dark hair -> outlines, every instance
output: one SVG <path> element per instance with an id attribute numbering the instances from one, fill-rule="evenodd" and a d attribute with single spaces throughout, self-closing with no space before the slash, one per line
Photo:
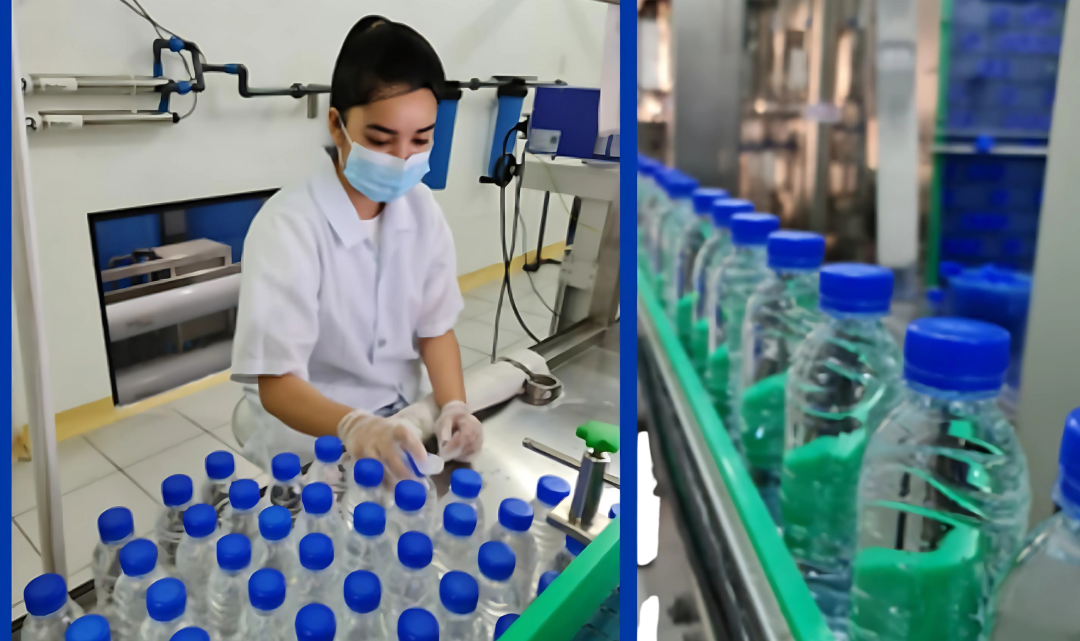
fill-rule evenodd
<path id="1" fill-rule="evenodd" d="M 348 109 L 424 88 L 430 89 L 438 101 L 444 89 L 445 75 L 440 59 L 428 41 L 412 28 L 379 16 L 368 16 L 361 19 L 350 31 L 346 37 L 336 62 L 332 80 L 330 104 L 343 115 Z"/>

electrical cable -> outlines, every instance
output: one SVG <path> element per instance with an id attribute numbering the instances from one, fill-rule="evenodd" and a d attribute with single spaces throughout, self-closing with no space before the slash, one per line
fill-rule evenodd
<path id="1" fill-rule="evenodd" d="M 137 15 L 148 21 L 155 31 L 160 39 L 164 40 L 168 39 L 165 34 L 169 34 L 183 40 L 185 40 L 175 32 L 165 27 L 152 18 L 147 11 L 142 5 L 139 0 L 130 0 L 134 3 L 134 7 L 128 0 L 118 0 Z M 184 57 L 182 51 L 178 53 L 190 82 L 194 80 L 194 75 L 188 62 Z M 198 101 L 198 94 L 193 92 L 193 102 L 189 110 L 182 116 L 180 116 L 180 120 L 184 120 L 193 114 L 197 107 Z M 205 65 L 205 57 L 200 50 L 199 54 Z"/>
<path id="2" fill-rule="evenodd" d="M 538 290 L 532 277 L 532 273 L 528 271 L 524 271 L 529 281 L 531 288 L 541 303 L 556 319 L 560 315 L 554 311 L 552 306 L 548 304 Z M 526 226 L 518 208 L 516 214 L 521 225 L 522 247 L 529 247 Z M 537 255 L 537 259 L 541 258 Z"/>

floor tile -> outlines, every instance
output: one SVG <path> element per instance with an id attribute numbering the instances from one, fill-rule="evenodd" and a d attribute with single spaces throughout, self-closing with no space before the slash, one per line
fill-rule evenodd
<path id="1" fill-rule="evenodd" d="M 189 440 L 204 433 L 192 422 L 172 409 L 164 408 L 155 408 L 98 429 L 86 436 L 90 443 L 117 466 L 123 468 L 145 459 L 183 441 Z"/>
<path id="2" fill-rule="evenodd" d="M 493 302 L 468 294 L 463 296 L 465 305 L 459 317 L 461 319 L 470 319 L 485 315 L 490 311 L 494 310 L 495 306 Z"/>
<path id="3" fill-rule="evenodd" d="M 549 333 L 551 314 L 542 315 L 521 311 L 521 316 L 527 327 L 535 334 L 542 339 L 547 337 Z M 510 331 L 524 335 L 524 331 L 521 327 L 515 315 L 509 305 L 505 305 L 499 320 L 500 331 Z M 495 315 L 493 310 L 489 314 L 473 319 L 490 325 L 494 325 Z"/>
<path id="4" fill-rule="evenodd" d="M 230 420 L 235 407 L 244 394 L 243 385 L 228 381 L 192 394 L 167 405 L 206 430 L 211 430 Z"/>
<path id="5" fill-rule="evenodd" d="M 515 291 L 515 299 L 519 311 L 550 317 L 551 312 L 546 305 L 554 305 L 554 297 L 546 298 L 542 300 L 529 290 L 529 295 L 518 296 Z"/>
<path id="6" fill-rule="evenodd" d="M 12 620 L 13 622 L 27 614 L 24 602 L 20 601 L 12 606 Z"/>
<path id="7" fill-rule="evenodd" d="M 211 434 L 234 451 L 239 453 L 242 448 L 235 437 L 233 431 L 231 422 L 209 431 Z"/>
<path id="8" fill-rule="evenodd" d="M 212 452 L 224 449 L 222 441 L 210 434 L 204 434 L 196 438 L 184 442 L 128 467 L 123 471 L 148 494 L 159 501 L 161 483 L 169 476 L 175 474 L 186 474 L 192 478 L 196 489 L 201 485 L 205 475 L 205 457 Z M 233 450 L 237 478 L 254 478 L 262 473 L 261 469 L 240 456 Z"/>
<path id="9" fill-rule="evenodd" d="M 41 572 L 40 556 L 13 521 L 11 527 L 12 546 L 11 585 L 13 606 L 23 600 L 23 592 L 27 584 Z"/>
<path id="10" fill-rule="evenodd" d="M 460 345 L 479 351 L 489 355 L 492 347 L 494 325 L 473 320 L 465 320 L 458 323 L 455 327 L 455 332 Z M 499 335 L 499 345 L 509 345 L 521 340 L 525 335 L 520 332 L 500 330 Z"/>
<path id="11" fill-rule="evenodd" d="M 493 303 L 497 302 L 501 289 L 502 279 L 498 278 L 471 290 L 467 293 L 470 297 L 479 298 Z"/>
<path id="12" fill-rule="evenodd" d="M 115 472 L 98 481 L 62 496 L 62 508 L 64 523 L 64 536 L 67 564 L 70 571 L 77 573 L 91 563 L 93 551 L 97 541 L 96 522 L 99 515 L 109 507 L 124 506 L 131 510 L 134 518 L 136 535 L 146 536 L 152 533 L 160 508 L 139 486 L 121 472 Z M 14 519 L 34 546 L 39 546 L 39 534 L 36 508 Z"/>
<path id="13" fill-rule="evenodd" d="M 67 439 L 57 444 L 57 461 L 62 493 L 70 492 L 108 475 L 117 469 L 112 463 L 90 445 L 82 436 Z M 14 461 L 12 465 L 12 515 L 19 515 L 35 507 L 36 503 L 34 472 L 33 462 Z"/>
<path id="14" fill-rule="evenodd" d="M 461 346 L 461 357 L 463 370 L 468 369 L 473 366 L 479 364 L 490 362 L 490 355 L 467 347 Z"/>

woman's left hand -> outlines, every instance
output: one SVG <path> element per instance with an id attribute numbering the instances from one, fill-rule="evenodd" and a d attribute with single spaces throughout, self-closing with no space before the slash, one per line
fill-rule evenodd
<path id="1" fill-rule="evenodd" d="M 435 430 L 438 440 L 440 457 L 446 460 L 468 461 L 472 456 L 479 452 L 483 444 L 483 433 L 480 421 L 474 417 L 464 402 L 456 400 L 445 404 L 435 424 Z"/>

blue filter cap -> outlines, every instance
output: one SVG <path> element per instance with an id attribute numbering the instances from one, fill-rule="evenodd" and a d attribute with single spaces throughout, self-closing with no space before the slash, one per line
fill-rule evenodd
<path id="1" fill-rule="evenodd" d="M 238 510 L 249 510 L 255 507 L 260 499 L 260 490 L 258 485 L 254 480 L 248 479 L 239 479 L 230 484 L 229 493 L 229 500 L 232 507 Z"/>
<path id="2" fill-rule="evenodd" d="M 99 515 L 97 522 L 100 540 L 107 544 L 118 542 L 133 534 L 134 527 L 132 512 L 126 507 L 115 507 L 106 510 Z"/>
<path id="3" fill-rule="evenodd" d="M 216 451 L 209 454 L 205 459 L 205 470 L 208 477 L 212 480 L 223 480 L 232 476 L 235 470 L 235 460 L 231 453 L 224 451 Z"/>
<path id="4" fill-rule="evenodd" d="M 684 199 L 688 199 L 692 197 L 694 190 L 698 188 L 698 182 L 694 179 L 684 174 L 676 169 L 666 169 L 658 173 L 658 177 L 662 186 L 671 200 Z"/>
<path id="5" fill-rule="evenodd" d="M 336 633 L 336 622 L 334 613 L 328 606 L 318 603 L 312 603 L 300 609 L 295 620 L 296 637 L 298 641 L 333 641 Z"/>
<path id="6" fill-rule="evenodd" d="M 290 533 L 292 526 L 292 517 L 290 511 L 283 506 L 273 505 L 262 510 L 259 515 L 258 522 L 260 535 L 267 541 L 280 541 L 286 538 Z"/>
<path id="7" fill-rule="evenodd" d="M 409 531 L 401 535 L 398 540 L 398 559 L 406 567 L 412 569 L 421 569 L 426 567 L 432 562 L 433 550 L 431 539 L 424 533 L 413 531 Z"/>
<path id="8" fill-rule="evenodd" d="M 218 540 L 216 548 L 216 555 L 219 567 L 227 572 L 235 572 L 247 568 L 251 560 L 251 546 L 250 541 L 244 534 L 232 533 L 224 536 Z"/>
<path id="9" fill-rule="evenodd" d="M 327 484 L 319 482 L 307 484 L 302 491 L 302 501 L 305 512 L 309 514 L 320 515 L 328 513 L 334 504 L 334 496 L 333 491 Z"/>
<path id="10" fill-rule="evenodd" d="M 64 641 L 111 641 L 111 632 L 107 619 L 100 615 L 93 614 L 83 616 L 71 623 L 66 632 L 65 631 Z"/>
<path id="11" fill-rule="evenodd" d="M 183 517 L 183 522 L 185 531 L 190 537 L 199 539 L 213 534 L 217 527 L 218 518 L 216 510 L 209 505 L 200 503 L 192 506 L 185 511 Z"/>
<path id="12" fill-rule="evenodd" d="M 820 308 L 826 311 L 862 314 L 888 314 L 893 290 L 893 272 L 881 266 L 856 263 L 836 263 L 822 267 L 820 277 Z"/>
<path id="13" fill-rule="evenodd" d="M 532 508 L 529 504 L 522 500 L 513 498 L 509 498 L 502 501 L 499 508 L 498 517 L 498 522 L 504 527 L 510 530 L 520 532 L 526 531 L 530 528 L 534 518 L 534 513 Z"/>
<path id="14" fill-rule="evenodd" d="M 620 513 L 620 503 L 615 503 L 609 508 L 608 517 L 610 519 L 614 519 L 618 517 Z"/>
<path id="15" fill-rule="evenodd" d="M 409 512 L 420 510 L 424 505 L 426 501 L 426 491 L 423 485 L 417 481 L 413 480 L 403 480 L 398 482 L 395 488 L 395 504 L 401 509 Z"/>
<path id="16" fill-rule="evenodd" d="M 571 488 L 570 483 L 561 477 L 553 475 L 544 475 L 538 480 L 537 487 L 537 497 L 539 501 L 551 507 L 555 507 L 570 494 Z"/>
<path id="17" fill-rule="evenodd" d="M 278 570 L 271 568 L 262 568 L 252 574 L 248 581 L 248 593 L 250 602 L 253 607 L 264 612 L 274 611 L 283 605 L 286 593 L 286 583 L 284 575 Z"/>
<path id="18" fill-rule="evenodd" d="M 178 579 L 170 577 L 161 579 L 152 584 L 147 591 L 147 611 L 150 618 L 159 622 L 167 622 L 175 620 L 184 614 L 186 603 L 186 590 L 184 584 Z"/>
<path id="19" fill-rule="evenodd" d="M 299 456 L 293 453 L 280 453 L 273 457 L 271 464 L 273 478 L 277 481 L 285 483 L 292 480 L 301 474 L 301 462 Z"/>
<path id="20" fill-rule="evenodd" d="M 575 557 L 579 555 L 585 548 L 586 544 L 581 542 L 570 535 L 566 535 L 565 545 L 566 549 Z"/>
<path id="21" fill-rule="evenodd" d="M 800 269 L 808 270 L 820 267 L 823 261 L 825 252 L 825 240 L 823 236 L 812 232 L 798 231 L 778 231 L 769 235 L 767 240 L 768 266 L 773 270 Z"/>
<path id="22" fill-rule="evenodd" d="M 354 479 L 358 486 L 370 488 L 377 487 L 382 483 L 384 474 L 384 467 L 380 460 L 365 458 L 357 461 L 354 466 Z"/>
<path id="23" fill-rule="evenodd" d="M 346 604 L 352 611 L 363 614 L 375 611 L 380 606 L 382 588 L 378 576 L 369 571 L 363 570 L 351 572 L 346 578 L 344 584 L 344 599 Z"/>
<path id="24" fill-rule="evenodd" d="M 998 390 L 1002 386 L 1009 361 L 1010 336 L 1007 331 L 995 325 L 975 320 L 946 317 L 930 317 L 916 320 L 908 325 L 904 346 L 904 375 L 908 381 L 940 390 L 960 392 L 989 392 Z"/>
<path id="25" fill-rule="evenodd" d="M 411 608 L 404 611 L 398 619 L 397 630 L 397 638 L 401 641 L 439 641 L 439 626 L 436 617 L 426 610 L 418 608 Z"/>
<path id="26" fill-rule="evenodd" d="M 499 541 L 488 541 L 480 546 L 478 554 L 478 563 L 481 573 L 487 578 L 494 581 L 507 581 L 513 573 L 516 563 L 515 554 L 509 546 Z"/>
<path id="27" fill-rule="evenodd" d="M 477 514 L 475 509 L 468 505 L 456 502 L 448 503 L 444 511 L 444 527 L 447 532 L 455 536 L 467 537 L 473 534 L 477 525 Z"/>
<path id="28" fill-rule="evenodd" d="M 1056 503 L 1070 514 L 1074 518 L 1080 518 L 1080 408 L 1076 408 L 1068 415 L 1065 424 L 1059 458 L 1059 475 L 1053 497 Z"/>
<path id="29" fill-rule="evenodd" d="M 732 242 L 736 245 L 766 245 L 769 235 L 780 228 L 779 218 L 771 214 L 763 213 L 740 213 L 732 216 L 730 225 L 732 236 Z"/>
<path id="30" fill-rule="evenodd" d="M 460 615 L 467 615 L 473 613 L 476 609 L 479 596 L 478 583 L 474 578 L 465 572 L 457 571 L 451 571 L 444 575 L 440 582 L 439 591 L 441 603 L 449 612 Z"/>
<path id="31" fill-rule="evenodd" d="M 317 571 L 325 570 L 332 564 L 334 557 L 333 541 L 326 535 L 321 533 L 312 533 L 304 536 L 301 540 L 299 546 L 299 555 L 301 566 L 308 570 Z"/>
<path id="32" fill-rule="evenodd" d="M 453 471 L 451 475 L 450 486 L 452 493 L 460 497 L 468 499 L 473 499 L 477 497 L 482 488 L 482 480 L 481 475 L 474 470 L 467 468 L 460 468 Z"/>
<path id="33" fill-rule="evenodd" d="M 731 224 L 731 218 L 735 215 L 743 213 L 753 213 L 755 208 L 753 203 L 747 200 L 729 198 L 714 200 L 711 214 L 713 219 L 714 226 L 726 228 L 729 228 Z"/>
<path id="34" fill-rule="evenodd" d="M 126 544 L 120 551 L 119 558 L 121 568 L 124 574 L 131 577 L 141 577 L 147 575 L 155 568 L 158 558 L 158 548 L 153 542 L 147 539 L 136 539 Z"/>
<path id="35" fill-rule="evenodd" d="M 727 191 L 719 188 L 698 188 L 693 193 L 692 200 L 695 212 L 700 215 L 711 216 L 714 202 L 720 199 L 727 199 L 729 195 Z"/>
<path id="36" fill-rule="evenodd" d="M 41 575 L 30 581 L 24 589 L 24 604 L 29 614 L 38 617 L 44 617 L 57 611 L 66 604 L 68 597 L 65 580 L 59 575 L 50 573 Z"/>
<path id="37" fill-rule="evenodd" d="M 384 508 L 380 504 L 368 501 L 358 504 L 354 510 L 353 520 L 355 531 L 365 536 L 372 537 L 381 535 L 385 532 L 386 518 L 386 513 Z"/>
<path id="38" fill-rule="evenodd" d="M 559 573 L 555 571 L 547 571 L 542 574 L 539 580 L 537 594 L 538 596 L 544 592 L 549 586 L 559 575 Z"/>
<path id="39" fill-rule="evenodd" d="M 182 474 L 177 474 L 168 477 L 163 481 L 161 486 L 163 501 L 167 507 L 179 507 L 191 501 L 193 494 L 193 482 L 189 476 Z"/>
<path id="40" fill-rule="evenodd" d="M 510 613 L 512 614 L 506 614 L 500 617 L 496 623 L 494 630 L 494 637 L 495 641 L 498 641 L 512 625 L 513 623 L 517 621 L 520 615 Z"/>
<path id="41" fill-rule="evenodd" d="M 337 463 L 342 456 L 344 451 L 342 442 L 337 436 L 322 436 L 315 440 L 315 453 L 318 460 L 325 463 Z"/>
<path id="42" fill-rule="evenodd" d="M 211 641 L 209 634 L 203 629 L 196 627 L 187 627 L 175 633 L 170 639 L 170 641 Z"/>

